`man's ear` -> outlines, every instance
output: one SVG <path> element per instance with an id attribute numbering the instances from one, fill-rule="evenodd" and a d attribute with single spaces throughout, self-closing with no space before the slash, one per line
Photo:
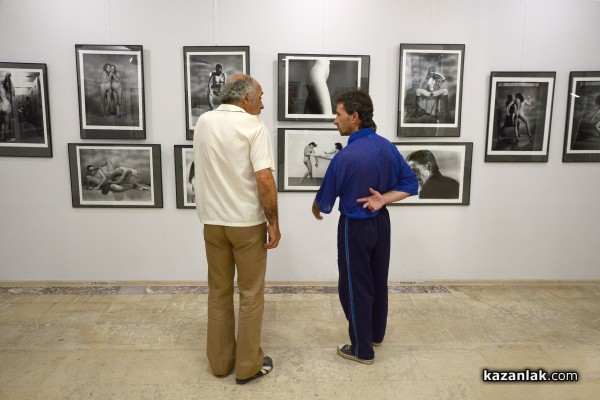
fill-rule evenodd
<path id="1" fill-rule="evenodd" d="M 360 126 L 360 119 L 357 111 L 354 111 L 351 115 L 352 122 L 358 126 Z"/>

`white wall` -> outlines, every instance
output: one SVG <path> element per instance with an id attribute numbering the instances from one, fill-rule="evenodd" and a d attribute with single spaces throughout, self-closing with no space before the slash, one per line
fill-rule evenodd
<path id="1" fill-rule="evenodd" d="M 483 279 L 600 279 L 598 239 L 600 192 L 600 163 L 561 163 L 569 70 L 600 70 L 600 2 L 592 0 L 409 0 L 314 0 L 294 1 L 272 0 L 0 0 L 0 61 L 47 63 L 54 157 L 49 159 L 0 157 L 0 280 L 206 280 L 206 273 L 201 226 L 193 210 L 176 210 L 173 149 L 174 144 L 192 144 L 185 140 L 185 124 L 182 45 L 250 45 L 251 73 L 263 84 L 265 108 L 261 114 L 275 141 L 278 126 L 334 127 L 328 124 L 277 122 L 277 53 L 366 54 L 371 55 L 370 92 L 374 101 L 379 133 L 395 141 L 399 54 L 399 43 L 462 43 L 466 44 L 461 137 L 447 140 L 474 142 L 471 206 L 392 207 L 393 245 L 390 278 L 396 280 Z M 80 141 L 74 44 L 140 44 L 144 46 L 147 125 L 147 143 L 162 144 L 164 209 L 76 209 L 71 207 L 67 143 Z M 557 73 L 548 163 L 484 163 L 489 77 L 491 71 L 553 71 Z M 283 238 L 279 248 L 269 253 L 268 280 L 337 280 L 336 231 L 338 212 L 317 223 L 310 213 L 313 193 L 279 193 L 280 215 Z"/>

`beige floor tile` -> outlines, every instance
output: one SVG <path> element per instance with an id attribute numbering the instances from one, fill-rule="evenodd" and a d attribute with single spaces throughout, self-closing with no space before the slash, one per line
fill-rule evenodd
<path id="1" fill-rule="evenodd" d="M 141 303 L 147 302 L 154 303 L 168 303 L 193 302 L 197 300 L 199 295 L 197 294 L 186 293 L 182 294 L 153 294 L 144 296 L 141 300 Z"/>
<path id="2" fill-rule="evenodd" d="M 105 349 L 135 350 L 156 349 L 172 349 L 177 341 L 180 334 L 177 324 L 164 325 L 160 324 L 111 324 L 99 325 L 92 331 L 88 331 L 85 337 L 85 343 L 89 346 L 96 350 Z"/>
<path id="3" fill-rule="evenodd" d="M 392 382 L 393 389 L 397 400 L 429 400 L 433 399 L 438 400 L 479 400 L 469 385 L 470 380 L 460 379 L 453 379 L 451 380 L 417 380 L 396 382 Z"/>
<path id="4" fill-rule="evenodd" d="M 340 358 L 337 354 L 334 347 L 328 348 L 298 348 L 276 349 L 272 356 L 274 363 L 273 377 L 279 383 L 288 382 L 340 381 L 346 381 L 350 379 L 349 368 L 348 362 Z"/>
<path id="5" fill-rule="evenodd" d="M 267 322 L 263 323 L 262 338 L 263 345 L 273 348 L 282 348 L 331 347 L 335 348 L 338 344 L 348 341 L 347 323 L 334 321 L 316 321 L 314 322 L 281 322 L 273 323 Z"/>
<path id="6" fill-rule="evenodd" d="M 78 350 L 89 349 L 90 347 L 86 342 L 85 338 L 90 328 L 82 326 L 77 327 L 57 325 L 45 324 L 43 325 L 20 325 L 13 331 L 9 333 L 8 341 L 4 346 L 14 350 L 38 350 L 43 351 L 56 350 Z"/>
<path id="7" fill-rule="evenodd" d="M 311 399 L 315 399 L 314 385 L 308 382 L 284 383 L 278 383 L 274 381 L 272 376 L 269 375 L 244 385 L 236 385 L 234 378 L 223 378 L 222 383 L 214 383 L 202 382 L 198 384 L 188 385 L 159 385 L 155 397 L 156 399 L 167 400 L 179 400 L 184 399 L 188 400 L 222 399 L 226 400 L 231 399 L 241 400 L 262 399 L 284 400 Z"/>
<path id="8" fill-rule="evenodd" d="M 168 384 L 189 384 L 198 383 L 205 368 L 206 358 L 203 351 L 195 350 L 145 350 L 133 352 L 132 357 L 124 383 L 135 385 Z"/>
<path id="9" fill-rule="evenodd" d="M 458 346 L 467 346 L 482 342 L 486 340 L 490 340 L 488 333 L 482 328 L 474 331 L 476 323 L 471 323 L 468 319 L 446 318 L 440 318 L 432 320 L 407 321 L 396 323 L 395 320 L 388 320 L 388 325 L 385 338 L 385 343 L 389 345 L 435 345 Z"/>
<path id="10" fill-rule="evenodd" d="M 36 295 L 12 294 L 8 294 L 2 293 L 4 294 L 0 294 L 0 306 L 4 303 L 27 303 L 36 301 L 40 296 L 41 295 L 34 294 Z M 42 296 L 45 297 L 47 296 Z"/>
<path id="11" fill-rule="evenodd" d="M 516 300 L 490 300 L 489 304 L 500 309 L 505 310 L 512 316 L 528 318 L 532 316 L 543 319 L 559 319 L 590 318 L 588 317 L 600 318 L 600 299 L 559 299 L 535 300 L 520 299 Z"/>
<path id="12" fill-rule="evenodd" d="M 265 353 L 273 358 L 276 367 L 269 376 L 246 385 L 235 385 L 235 374 L 222 378 L 213 377 L 206 358 L 207 295 L 120 294 L 116 295 L 0 295 L 0 399 L 15 399 L 254 399 L 258 398 L 281 399 L 347 398 L 352 399 L 481 399 L 488 400 L 514 398 L 549 399 L 597 399 L 600 388 L 600 285 L 452 285 L 446 294 L 391 294 L 387 333 L 382 347 L 376 348 L 375 364 L 369 366 L 343 359 L 336 354 L 336 345 L 348 342 L 348 325 L 336 294 L 266 294 L 262 342 Z M 542 368 L 548 371 L 575 370 L 580 374 L 580 382 L 565 384 L 488 384 L 481 381 L 483 367 L 498 369 Z"/>
<path id="13" fill-rule="evenodd" d="M 487 364 L 480 351 L 475 349 L 429 350 L 424 349 L 420 349 L 411 351 L 424 374 L 427 379 L 450 379 L 454 378 L 467 379 L 475 379 L 481 376 L 481 371 Z"/>
<path id="14" fill-rule="evenodd" d="M 57 365 L 55 370 L 41 383 L 44 385 L 57 385 L 70 386 L 124 384 L 128 375 L 131 371 L 136 352 L 130 351 L 104 350 L 106 351 L 77 351 L 69 352 L 68 356 Z"/>
<path id="15" fill-rule="evenodd" d="M 96 294 L 92 296 L 86 301 L 92 303 L 96 302 L 101 303 L 110 303 L 114 302 L 127 303 L 139 302 L 143 301 L 146 296 L 149 296 L 145 294 L 126 294 L 122 295 L 116 294 Z"/>
<path id="16" fill-rule="evenodd" d="M 351 361 L 345 360 L 338 356 L 338 358 L 348 364 L 351 381 L 392 381 L 421 380 L 425 379 L 425 375 L 418 364 L 411 351 L 403 347 L 392 347 L 385 345 L 375 348 L 375 362 L 371 365 L 365 365 Z"/>
<path id="17" fill-rule="evenodd" d="M 27 350 L 19 351 L 8 351 L 0 351 L 0 387 L 9 386 L 33 386 L 41 384 L 56 368 L 57 365 L 67 357 L 68 352 L 54 352 L 32 351 Z"/>
<path id="18" fill-rule="evenodd" d="M 489 334 L 492 339 L 489 341 L 495 344 L 516 345 L 539 345 L 553 343 L 557 340 L 556 331 L 539 319 L 534 316 L 528 318 L 522 317 L 508 317 L 501 319 L 491 319 L 481 320 L 473 323 L 482 332 Z"/>
<path id="19" fill-rule="evenodd" d="M 344 382 L 335 381 L 331 382 L 318 382 L 314 384 L 315 397 L 325 399 L 337 399 L 360 400 L 370 399 L 385 400 L 393 400 L 397 399 L 393 386 L 398 384 L 398 382 L 393 383 L 384 381 L 350 381 Z"/>
<path id="20" fill-rule="evenodd" d="M 267 345 L 272 348 L 305 348 L 311 345 L 310 335 L 309 334 L 311 330 L 311 324 L 307 322 L 264 322 L 262 329 L 262 341 L 263 345 Z"/>
<path id="21" fill-rule="evenodd" d="M 25 327 L 21 325 L 11 324 L 0 324 L 0 350 L 17 350 L 17 344 L 22 338 L 22 334 L 27 331 L 31 330 L 36 328 L 29 326 Z M 23 350 L 29 350 L 30 346 L 26 344 Z"/>
<path id="22" fill-rule="evenodd" d="M 277 321 L 277 302 L 271 301 L 265 301 L 264 311 L 263 316 L 263 322 L 273 322 Z M 236 319 L 239 315 L 239 308 L 236 313 Z"/>
<path id="23" fill-rule="evenodd" d="M 83 399 L 96 400 L 144 400 L 155 399 L 155 394 L 157 391 L 158 385 L 85 385 L 74 388 L 71 400 L 79 400 Z"/>
<path id="24" fill-rule="evenodd" d="M 554 360 L 551 354 L 546 351 L 540 346 L 508 346 L 500 345 L 496 347 L 484 347 L 480 351 L 486 361 L 486 368 L 496 370 L 522 370 L 526 368 L 532 369 L 539 368 L 546 368 L 553 363 Z"/>
<path id="25" fill-rule="evenodd" d="M 37 323 L 42 324 L 49 324 L 53 325 L 60 324 L 95 324 L 101 316 L 108 308 L 108 304 L 98 303 L 56 303 L 54 306 L 37 319 Z"/>
<path id="26" fill-rule="evenodd" d="M 414 300 L 429 299 L 429 298 L 433 300 L 444 300 L 449 301 L 457 299 L 457 297 L 454 293 L 450 292 L 446 293 L 411 293 L 407 294 L 407 298 Z"/>
<path id="27" fill-rule="evenodd" d="M 65 386 L 2 386 L 0 389 L 0 399 L 13 400 L 67 400 L 72 399 L 72 395 L 75 391 L 75 387 Z"/>
<path id="28" fill-rule="evenodd" d="M 38 324 L 38 320 L 56 304 L 50 302 L 38 303 L 25 302 L 19 303 L 9 303 L 5 304 L 0 307 L 0 324 Z"/>
<path id="29" fill-rule="evenodd" d="M 594 400 L 598 399 L 599 383 L 584 383 L 580 382 L 574 383 L 487 383 L 479 382 L 471 384 L 471 389 L 478 399 L 493 400 L 518 399 L 570 400 Z"/>
<path id="30" fill-rule="evenodd" d="M 329 301 L 304 301 L 300 302 L 276 302 L 277 322 L 299 322 L 322 321 L 331 321 L 334 317 L 332 307 Z"/>
<path id="31" fill-rule="evenodd" d="M 199 349 L 206 350 L 207 334 L 207 322 L 196 320 L 183 321 L 177 325 L 178 336 L 175 344 L 172 348 L 183 349 Z"/>
<path id="32" fill-rule="evenodd" d="M 47 302 L 67 304 L 82 303 L 86 303 L 91 297 L 91 295 L 71 294 L 50 294 L 36 297 L 32 302 L 34 303 L 39 302 Z"/>
<path id="33" fill-rule="evenodd" d="M 542 286 L 524 285 L 475 285 L 463 286 L 457 285 L 452 287 L 453 292 L 461 292 L 470 298 L 477 299 L 521 299 L 525 298 L 530 299 L 554 298 L 553 293 Z"/>
<path id="34" fill-rule="evenodd" d="M 547 287 L 547 290 L 551 292 L 555 296 L 559 298 L 573 298 L 580 299 L 584 298 L 589 299 L 596 299 L 600 298 L 600 285 L 556 285 Z"/>
<path id="35" fill-rule="evenodd" d="M 600 344 L 592 349 L 566 348 L 543 348 L 551 356 L 552 361 L 548 363 L 546 369 L 554 371 L 561 371 L 570 370 L 579 372 L 581 381 L 596 380 L 600 380 Z"/>

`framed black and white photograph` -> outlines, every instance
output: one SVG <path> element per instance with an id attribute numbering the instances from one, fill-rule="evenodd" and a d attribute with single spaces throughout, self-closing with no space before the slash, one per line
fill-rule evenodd
<path id="1" fill-rule="evenodd" d="M 556 72 L 491 72 L 485 162 L 547 162 L 554 89 Z"/>
<path id="2" fill-rule="evenodd" d="M 154 144 L 83 144 L 69 143 L 68 147 L 73 207 L 107 207 L 130 208 L 162 208 L 163 204 L 162 194 L 161 155 L 160 145 Z"/>
<path id="3" fill-rule="evenodd" d="M 465 48 L 465 44 L 400 44 L 399 101 L 398 128 L 397 133 L 399 137 L 460 137 L 462 89 Z"/>
<path id="4" fill-rule="evenodd" d="M 331 122 L 335 117 L 335 106 L 333 102 L 337 96 L 345 91 L 360 88 L 367 92 L 369 88 L 369 75 L 370 57 L 366 55 L 322 55 L 300 54 L 278 54 L 278 121 L 322 121 Z"/>
<path id="5" fill-rule="evenodd" d="M 600 162 L 600 71 L 590 71 L 580 72 L 574 71 L 570 73 L 567 110 L 566 126 L 563 151 L 563 162 Z"/>
<path id="6" fill-rule="evenodd" d="M 175 170 L 176 186 L 176 200 L 177 208 L 185 209 L 186 208 L 196 208 L 195 201 L 195 179 L 194 160 L 193 145 L 175 145 L 174 148 Z"/>
<path id="7" fill-rule="evenodd" d="M 289 191 L 303 192 L 301 191 L 318 191 L 329 164 L 338 151 L 347 145 L 348 137 L 342 137 L 336 129 L 312 129 L 290 128 L 278 128 L 278 191 L 282 192 Z"/>
<path id="8" fill-rule="evenodd" d="M 50 118 L 48 97 L 47 66 L 43 64 L 0 62 L 0 156 L 47 157 L 52 157 Z"/>
<path id="9" fill-rule="evenodd" d="M 227 80 L 237 73 L 250 74 L 249 46 L 183 46 L 184 64 L 185 96 L 186 124 L 186 139 L 192 140 L 197 119 L 205 112 L 220 106 L 220 93 Z"/>
<path id="10" fill-rule="evenodd" d="M 401 154 L 417 176 L 419 183 L 419 194 L 391 205 L 468 205 L 470 201 L 470 194 L 473 144 L 469 142 L 407 142 L 395 144 Z"/>
<path id="11" fill-rule="evenodd" d="M 76 44 L 76 58 L 79 104 L 80 125 L 81 139 L 146 139 L 145 124 L 144 81 L 143 68 L 143 47 L 139 45 L 92 45 Z"/>

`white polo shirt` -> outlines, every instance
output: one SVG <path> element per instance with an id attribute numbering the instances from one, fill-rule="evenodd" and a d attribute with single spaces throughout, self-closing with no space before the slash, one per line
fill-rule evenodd
<path id="1" fill-rule="evenodd" d="M 254 173 L 267 168 L 275 170 L 269 131 L 259 117 L 248 113 L 238 106 L 223 103 L 217 109 L 202 114 L 196 124 L 193 141 L 195 164 L 195 193 L 196 209 L 201 222 L 205 224 L 229 226 L 254 226 L 266 221 L 258 196 L 257 187 Z"/>

